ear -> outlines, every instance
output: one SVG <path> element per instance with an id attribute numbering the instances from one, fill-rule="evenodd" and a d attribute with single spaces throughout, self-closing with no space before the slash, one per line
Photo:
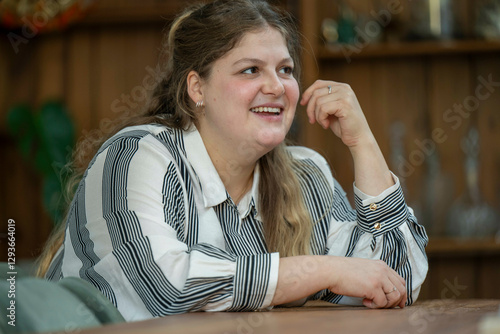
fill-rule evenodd
<path id="1" fill-rule="evenodd" d="M 188 93 L 191 99 L 195 104 L 199 101 L 203 100 L 202 84 L 202 80 L 199 74 L 195 71 L 190 71 L 187 77 L 187 87 Z"/>

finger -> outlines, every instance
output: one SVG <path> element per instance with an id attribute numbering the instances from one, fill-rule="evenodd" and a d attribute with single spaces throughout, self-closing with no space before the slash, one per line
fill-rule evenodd
<path id="1" fill-rule="evenodd" d="M 404 307 L 407 301 L 408 293 L 407 294 L 406 284 L 406 280 L 402 277 L 395 271 L 391 268 L 391 270 L 397 282 L 398 281 L 399 281 L 401 285 L 398 289 L 401 293 L 401 300 L 399 304 L 398 305 L 402 308 Z"/>
<path id="2" fill-rule="evenodd" d="M 352 91 L 351 87 L 348 84 L 332 81 L 316 80 L 313 84 L 304 91 L 300 103 L 302 105 L 306 105 L 314 94 L 314 92 L 323 89 L 328 95 L 330 85 L 332 93 L 336 91 L 340 91 L 345 92 Z"/>
<path id="3" fill-rule="evenodd" d="M 338 108 L 336 101 L 327 101 L 329 102 L 322 103 L 318 103 L 318 104 L 315 109 L 314 113 L 316 121 L 325 129 L 329 128 L 330 122 L 330 118 L 335 115 Z"/>
<path id="4" fill-rule="evenodd" d="M 385 290 L 386 292 L 386 296 L 388 301 L 387 306 L 389 308 L 395 307 L 401 304 L 402 302 L 405 303 L 407 298 L 406 288 L 401 282 L 398 278 L 397 276 L 393 275 L 394 276 L 390 278 L 390 280 L 393 285 L 390 291 Z"/>
<path id="5" fill-rule="evenodd" d="M 404 287 L 404 290 L 403 290 L 401 299 L 399 303 L 398 304 L 399 307 L 404 308 L 406 304 L 408 299 L 408 295 L 406 287 Z"/>
<path id="6" fill-rule="evenodd" d="M 318 80 L 310 87 L 304 92 L 302 97 L 301 104 L 303 105 L 307 104 L 306 112 L 308 117 L 309 123 L 313 124 L 317 120 L 314 116 L 314 110 L 316 109 L 320 99 L 323 97 L 334 96 L 339 96 L 336 94 L 341 86 L 337 83 L 329 81 L 324 81 Z"/>
<path id="7" fill-rule="evenodd" d="M 386 308 L 387 306 L 388 301 L 382 289 L 378 289 L 376 290 L 378 291 L 374 292 L 373 299 L 365 298 L 363 301 L 363 305 L 369 308 Z"/>
<path id="8" fill-rule="evenodd" d="M 370 308 L 377 308 L 377 307 L 373 301 L 369 299 L 365 298 L 364 298 L 362 302 L 365 307 Z"/>
<path id="9" fill-rule="evenodd" d="M 403 299 L 402 299 L 398 306 L 401 308 L 404 308 L 406 306 L 407 298 Z"/>
<path id="10" fill-rule="evenodd" d="M 388 299 L 386 293 L 385 294 L 385 289 L 381 287 L 378 287 L 374 292 L 374 297 L 372 300 L 372 307 L 375 308 L 386 308 L 389 306 L 389 302 L 392 302 L 392 300 Z"/>
<path id="11" fill-rule="evenodd" d="M 332 116 L 338 118 L 339 118 L 339 113 L 342 109 L 342 103 L 341 99 L 334 96 L 325 96 L 318 99 L 316 107 L 314 112 L 314 116 L 317 122 L 326 129 L 331 125 Z"/>
<path id="12" fill-rule="evenodd" d="M 313 91 L 312 91 L 311 95 L 308 101 L 306 111 L 310 122 L 312 125 L 316 121 L 318 121 L 317 114 L 318 107 L 320 107 L 327 99 L 331 99 L 333 97 L 327 92 L 329 91 L 328 87 L 320 87 Z"/>
<path id="13" fill-rule="evenodd" d="M 314 124 L 316 122 L 315 111 L 316 107 L 317 109 L 317 95 L 313 92 L 309 98 L 307 104 L 306 111 L 308 118 L 310 124 Z"/>
<path id="14" fill-rule="evenodd" d="M 300 100 L 301 105 L 304 105 L 308 103 L 314 92 L 318 89 L 322 87 L 326 87 L 328 86 L 330 82 L 325 81 L 321 80 L 317 80 L 303 92 L 301 102 Z"/>
<path id="15" fill-rule="evenodd" d="M 387 292 L 385 292 L 385 296 L 387 300 L 386 308 L 392 308 L 398 305 L 401 301 L 401 297 L 402 297 L 401 293 L 397 287 L 395 286 L 393 286 L 391 290 Z"/>

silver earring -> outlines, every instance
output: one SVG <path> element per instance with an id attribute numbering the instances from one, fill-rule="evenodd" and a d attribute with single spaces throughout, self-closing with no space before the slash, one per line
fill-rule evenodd
<path id="1" fill-rule="evenodd" d="M 200 108 L 204 107 L 204 101 L 202 100 L 198 100 L 200 101 L 196 102 L 196 108 Z"/>

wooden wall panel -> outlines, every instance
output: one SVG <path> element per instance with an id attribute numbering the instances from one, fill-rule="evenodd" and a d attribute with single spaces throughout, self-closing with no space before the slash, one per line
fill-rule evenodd
<path id="1" fill-rule="evenodd" d="M 132 47 L 132 45 L 127 45 L 127 35 L 122 33 L 118 30 L 112 29 L 100 30 L 98 34 L 94 45 L 97 63 L 95 83 L 96 90 L 94 92 L 97 98 L 96 111 L 97 121 L 101 124 L 105 124 L 104 120 L 114 119 L 116 115 L 112 113 L 111 107 L 112 101 L 118 98 L 123 94 L 127 92 L 126 71 L 129 69 L 125 60 L 125 53 L 129 51 L 127 47 Z"/>
<path id="2" fill-rule="evenodd" d="M 500 292 L 498 285 L 500 274 L 500 245 L 494 242 L 494 238 L 486 239 L 455 239 L 436 237 L 431 239 L 427 249 L 429 264 L 429 269 L 427 277 L 422 287 L 419 300 L 428 299 L 455 298 L 463 299 L 470 298 L 500 298 Z"/>
<path id="3" fill-rule="evenodd" d="M 429 60 L 429 77 L 427 94 L 429 103 L 428 113 L 430 117 L 429 132 L 441 130 L 442 134 L 436 145 L 443 174 L 449 176 L 452 181 L 448 191 L 442 195 L 446 197 L 435 198 L 437 200 L 450 205 L 465 191 L 464 154 L 461 148 L 461 142 L 471 123 L 471 119 L 457 115 L 453 107 L 463 102 L 471 93 L 471 79 L 473 75 L 470 68 L 470 64 L 467 57 L 437 57 Z M 447 229 L 446 222 L 436 220 L 435 224 L 442 224 L 437 230 L 443 232 Z"/>
<path id="4" fill-rule="evenodd" d="M 16 54 L 9 44 L 3 45 L 4 59 L 8 59 L 8 64 L 5 72 L 0 72 L 1 80 L 7 83 L 2 89 L 5 93 L 3 102 L 0 107 L 1 128 L 0 126 L 1 155 L 4 162 L 2 166 L 2 188 L 0 200 L 4 205 L 0 214 L 2 218 L 0 233 L 4 233 L 7 226 L 7 219 L 14 219 L 16 223 L 16 259 L 32 258 L 37 255 L 47 237 L 52 225 L 42 206 L 41 193 L 41 180 L 30 163 L 23 160 L 14 141 L 8 136 L 5 124 L 7 113 L 12 106 L 19 103 L 30 103 L 34 109 L 40 106 L 35 103 L 39 90 L 52 89 L 51 83 L 47 82 L 47 86 L 39 84 L 39 68 L 40 44 L 38 39 L 32 39 Z M 0 261 L 6 261 L 6 252 L 2 251 L 0 255 Z M 2 242 L 2 247 L 6 246 Z"/>
<path id="5" fill-rule="evenodd" d="M 43 43 L 38 43 L 37 56 L 37 63 L 38 67 L 37 71 L 36 90 L 36 94 L 35 105 L 39 106 L 48 100 L 59 99 L 64 96 L 65 86 L 64 78 L 65 64 L 65 48 L 63 36 L 60 34 L 55 34 L 44 37 Z"/>
<path id="6" fill-rule="evenodd" d="M 477 260 L 480 263 L 482 270 L 478 271 L 478 281 L 477 285 L 478 289 L 478 297 L 482 298 L 493 299 L 500 299 L 500 290 L 498 287 L 498 282 L 500 282 L 500 257 L 498 256 L 491 255 Z"/>
<path id="7" fill-rule="evenodd" d="M 5 51 L 4 59 L 8 59 L 8 67 L 7 71 L 1 74 L 6 82 L 5 91 L 5 104 L 0 105 L 0 122 L 4 124 L 6 115 L 9 108 L 15 104 L 34 100 L 37 89 L 37 76 L 38 68 L 37 57 L 39 41 L 35 39 L 29 41 L 21 51 L 16 54 L 9 44 L 5 43 L 2 51 Z"/>
<path id="8" fill-rule="evenodd" d="M 158 59 L 161 42 L 163 35 L 160 26 L 143 29 L 136 29 L 127 32 L 127 45 L 123 55 L 128 68 L 124 70 L 124 77 L 126 85 L 125 90 L 121 93 L 129 95 L 134 103 L 138 107 L 132 108 L 132 112 L 139 112 L 146 103 L 161 75 L 158 65 Z M 110 105 L 111 111 L 115 114 L 121 113 Z M 116 96 L 115 100 L 120 98 L 120 96 Z"/>
<path id="9" fill-rule="evenodd" d="M 0 76 L 0 132 L 6 132 L 5 123 L 5 118 L 1 116 L 5 115 L 5 109 L 7 109 L 10 86 L 11 84 L 9 78 L 6 74 L 10 72 L 10 65 L 12 61 L 9 52 L 10 52 L 9 46 L 10 45 L 3 40 L 0 43 L 0 73 L 4 73 Z"/>
<path id="10" fill-rule="evenodd" d="M 496 209 L 498 215 L 500 210 L 500 62 L 497 55 L 478 57 L 475 62 L 476 74 L 476 85 L 474 89 L 480 86 L 484 87 L 479 90 L 476 94 L 480 102 L 479 108 L 474 113 L 474 117 L 477 121 L 477 125 L 480 135 L 480 143 L 481 147 L 480 158 L 480 169 L 479 182 L 485 200 Z M 478 82 L 483 79 L 487 82 L 492 81 L 487 87 L 482 83 Z M 500 220 L 498 220 L 498 228 L 500 232 Z"/>
<path id="11" fill-rule="evenodd" d="M 96 113 L 99 126 L 106 127 L 107 121 L 120 117 L 125 117 L 129 111 L 135 112 L 146 102 L 146 94 L 151 93 L 151 89 L 145 89 L 153 83 L 149 79 L 152 71 L 156 71 L 158 53 L 161 37 L 161 27 L 135 30 L 122 29 L 118 30 L 103 30 L 99 32 L 96 43 L 97 57 L 96 85 L 97 89 L 95 93 L 97 98 Z M 144 85 L 145 78 L 148 79 L 146 85 Z"/>
<path id="12" fill-rule="evenodd" d="M 91 131 L 96 121 L 94 96 L 92 94 L 92 79 L 94 75 L 94 69 L 91 60 L 92 55 L 95 51 L 93 47 L 93 33 L 85 30 L 78 30 L 73 32 L 68 36 L 67 51 L 67 69 L 65 73 L 67 85 L 66 102 L 69 110 L 75 122 L 77 138 L 81 135 L 83 131 Z"/>
<path id="13" fill-rule="evenodd" d="M 3 209 L 0 233 L 5 233 L 7 228 L 7 219 L 14 219 L 16 223 L 16 258 L 19 260 L 25 258 L 31 258 L 37 255 L 38 251 L 47 237 L 51 226 L 49 219 L 43 210 L 40 196 L 41 190 L 41 180 L 31 166 L 27 165 L 19 156 L 17 149 L 10 140 L 4 141 L 1 149 L 2 157 L 7 163 L 2 164 L 2 175 L 6 175 L 3 179 L 1 192 L 2 198 L 2 202 L 6 204 Z M 0 255 L 0 261 L 6 261 L 6 252 L 2 251 Z M 2 243 L 2 247 L 6 246 Z"/>
<path id="14" fill-rule="evenodd" d="M 475 261 L 458 257 L 441 257 L 432 260 L 432 269 L 427 279 L 429 284 L 427 286 L 430 290 L 430 296 L 435 299 L 446 299 L 450 298 L 465 299 L 473 298 L 478 296 L 478 289 L 477 285 L 476 274 L 478 267 Z"/>

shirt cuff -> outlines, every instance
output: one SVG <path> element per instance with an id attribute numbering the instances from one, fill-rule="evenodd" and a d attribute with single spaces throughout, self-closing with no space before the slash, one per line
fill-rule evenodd
<path id="1" fill-rule="evenodd" d="M 372 233 L 374 237 L 381 235 L 393 229 L 398 227 L 408 219 L 409 213 L 404 197 L 400 183 L 398 178 L 391 172 L 395 184 L 376 196 L 371 196 L 364 193 L 354 185 L 355 203 L 357 214 L 358 225 L 364 232 Z"/>
<path id="2" fill-rule="evenodd" d="M 255 310 L 267 307 L 270 305 L 274 296 L 278 280 L 279 264 L 279 253 L 271 253 L 269 254 L 261 254 L 242 257 L 238 257 L 237 261 L 236 270 L 234 281 L 233 302 L 230 311 L 244 311 Z"/>

